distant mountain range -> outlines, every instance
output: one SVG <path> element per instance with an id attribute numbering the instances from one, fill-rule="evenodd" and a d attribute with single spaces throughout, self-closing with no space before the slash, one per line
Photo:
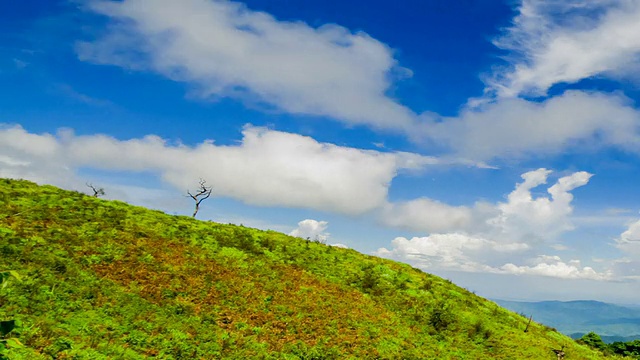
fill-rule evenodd
<path id="1" fill-rule="evenodd" d="M 640 338 L 640 308 L 623 306 L 595 301 L 564 301 L 521 302 L 500 300 L 493 299 L 496 303 L 512 311 L 529 316 L 533 316 L 533 320 L 556 329 L 561 332 L 574 338 L 579 338 L 584 334 L 592 331 L 600 335 L 605 342 L 628 341 Z"/>

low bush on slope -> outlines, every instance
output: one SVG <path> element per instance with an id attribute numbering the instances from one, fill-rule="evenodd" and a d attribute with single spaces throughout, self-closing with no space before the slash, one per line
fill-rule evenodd
<path id="1" fill-rule="evenodd" d="M 19 324 L 3 337 L 25 345 L 4 349 L 6 359 L 142 359 L 154 357 L 164 359 L 348 359 L 556 359 L 552 350 L 565 346 L 566 359 L 599 359 L 604 357 L 549 328 L 533 322 L 525 333 L 528 320 L 433 275 L 428 274 L 407 265 L 288 236 L 283 234 L 209 222 L 154 211 L 23 181 L 0 179 L 0 271 L 16 271 L 23 281 L 12 281 L 0 290 L 0 319 Z"/>

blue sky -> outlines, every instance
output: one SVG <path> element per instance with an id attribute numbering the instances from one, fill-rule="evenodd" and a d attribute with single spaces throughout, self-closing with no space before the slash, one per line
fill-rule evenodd
<path id="1" fill-rule="evenodd" d="M 640 71 L 640 3 L 626 0 L 418 1 L 330 1 L 254 0 L 242 2 L 204 0 L 30 1 L 0 3 L 0 177 L 23 178 L 87 192 L 87 181 L 105 189 L 108 197 L 179 214 L 190 214 L 192 205 L 184 195 L 204 178 L 215 196 L 205 202 L 198 218 L 277 230 L 402 261 L 455 282 L 488 297 L 510 299 L 593 299 L 625 303 L 634 302 L 640 289 L 640 195 L 637 184 L 640 173 Z"/>

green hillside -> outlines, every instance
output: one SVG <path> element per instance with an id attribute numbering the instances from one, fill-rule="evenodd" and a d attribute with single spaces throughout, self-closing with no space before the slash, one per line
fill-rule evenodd
<path id="1" fill-rule="evenodd" d="M 565 346 L 566 359 L 599 359 L 604 357 L 550 328 L 532 322 L 526 333 L 527 320 L 444 280 L 406 265 L 277 233 L 171 215 L 115 201 L 105 201 L 82 194 L 22 181 L 0 179 L 0 272 L 14 270 L 23 280 L 3 275 L 4 286 L 0 291 L 0 315 L 6 358 L 15 359 L 239 359 L 557 359 L 552 350 Z M 15 320 L 16 328 L 9 332 L 11 320 Z"/>

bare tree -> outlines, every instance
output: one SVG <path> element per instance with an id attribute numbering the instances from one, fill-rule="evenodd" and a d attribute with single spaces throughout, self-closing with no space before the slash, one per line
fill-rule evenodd
<path id="1" fill-rule="evenodd" d="M 530 315 L 529 320 L 524 330 L 525 333 L 528 332 L 529 327 L 532 321 L 532 315 Z"/>
<path id="2" fill-rule="evenodd" d="M 92 189 L 93 193 L 93 197 L 95 197 L 97 198 L 105 195 L 105 192 L 103 188 L 97 188 L 92 184 L 90 183 L 86 183 L 86 186 Z"/>
<path id="3" fill-rule="evenodd" d="M 201 178 L 199 184 L 200 186 L 196 193 L 193 194 L 189 191 L 187 191 L 188 197 L 190 197 L 194 200 L 195 204 L 195 208 L 194 212 L 192 216 L 195 218 L 199 210 L 201 202 L 210 197 L 212 191 L 212 187 L 206 186 L 206 181 Z"/>

